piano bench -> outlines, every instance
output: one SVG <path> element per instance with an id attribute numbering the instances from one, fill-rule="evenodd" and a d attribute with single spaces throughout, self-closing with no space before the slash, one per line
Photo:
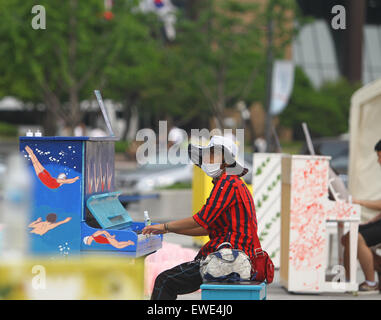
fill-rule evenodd
<path id="1" fill-rule="evenodd" d="M 201 290 L 201 299 L 204 300 L 266 300 L 267 294 L 267 287 L 265 282 L 250 281 L 243 281 L 245 282 L 223 283 L 214 282 L 212 283 L 205 283 L 200 286 Z"/>

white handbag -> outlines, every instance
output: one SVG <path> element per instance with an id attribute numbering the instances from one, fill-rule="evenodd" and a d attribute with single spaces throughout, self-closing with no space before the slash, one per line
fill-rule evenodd
<path id="1" fill-rule="evenodd" d="M 233 249 L 231 244 L 228 242 L 224 242 L 218 247 L 216 252 L 209 254 L 205 259 L 200 262 L 200 273 L 204 282 L 223 282 L 248 281 L 251 277 L 252 266 L 249 257 L 242 251 L 237 249 Z M 219 248 L 225 245 L 229 245 L 231 248 Z"/>

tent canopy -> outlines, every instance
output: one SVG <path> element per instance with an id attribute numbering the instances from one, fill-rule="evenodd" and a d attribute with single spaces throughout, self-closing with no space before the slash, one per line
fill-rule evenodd
<path id="1" fill-rule="evenodd" d="M 354 93 L 351 100 L 350 115 L 349 123 L 350 137 L 349 170 L 348 174 L 349 186 L 349 190 L 353 198 L 364 200 L 377 200 L 381 199 L 381 168 L 377 161 L 377 156 L 374 150 L 375 145 L 381 138 L 381 79 L 369 84 L 361 88 Z M 362 207 L 362 220 L 365 221 L 373 217 L 378 212 Z"/>

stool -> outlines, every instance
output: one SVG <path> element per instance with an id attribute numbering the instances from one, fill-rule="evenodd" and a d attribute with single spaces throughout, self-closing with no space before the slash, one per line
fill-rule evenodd
<path id="1" fill-rule="evenodd" d="M 267 292 L 266 284 L 264 282 L 252 281 L 244 281 L 240 282 L 232 283 L 221 282 L 205 283 L 200 286 L 201 290 L 201 300 L 266 300 Z"/>

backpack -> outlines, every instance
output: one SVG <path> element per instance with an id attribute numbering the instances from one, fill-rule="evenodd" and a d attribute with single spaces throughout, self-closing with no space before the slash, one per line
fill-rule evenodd
<path id="1" fill-rule="evenodd" d="M 233 249 L 231 244 L 228 242 L 224 242 L 218 246 L 217 251 L 209 254 L 205 259 L 200 261 L 200 273 L 204 282 L 226 282 L 247 281 L 251 279 L 252 265 L 248 256 L 242 251 L 237 249 Z M 231 248 L 220 248 L 227 245 Z"/>
<path id="2" fill-rule="evenodd" d="M 257 248 L 254 257 L 251 261 L 254 274 L 253 273 L 252 280 L 263 282 L 264 281 L 269 284 L 273 281 L 274 275 L 274 266 L 272 261 L 267 252 L 262 250 L 260 247 L 258 251 Z"/>

